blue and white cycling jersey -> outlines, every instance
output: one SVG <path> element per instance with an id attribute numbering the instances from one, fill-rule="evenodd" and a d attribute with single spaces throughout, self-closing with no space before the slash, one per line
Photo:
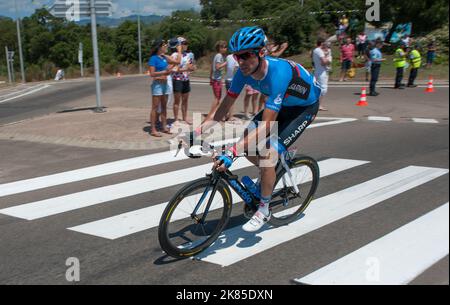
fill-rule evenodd
<path id="1" fill-rule="evenodd" d="M 268 63 L 268 72 L 264 79 L 260 80 L 256 80 L 250 76 L 244 76 L 239 69 L 234 76 L 231 87 L 227 93 L 232 97 L 237 98 L 246 84 L 259 91 L 268 97 L 265 107 L 274 111 L 279 112 L 283 106 L 291 107 L 292 106 L 310 106 L 318 101 L 321 93 L 321 88 L 315 81 L 315 77 L 299 64 L 287 60 L 269 57 L 265 57 Z"/>

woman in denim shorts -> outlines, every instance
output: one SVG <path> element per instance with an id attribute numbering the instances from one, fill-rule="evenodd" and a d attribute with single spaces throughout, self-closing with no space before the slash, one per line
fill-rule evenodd
<path id="1" fill-rule="evenodd" d="M 169 87 L 167 81 L 167 76 L 171 74 L 171 71 L 168 65 L 178 65 L 180 62 L 166 55 L 167 51 L 167 45 L 163 40 L 159 39 L 153 43 L 151 56 L 148 63 L 151 77 L 153 77 L 153 82 L 151 86 L 152 94 L 152 106 L 150 118 L 151 124 L 151 135 L 157 137 L 162 137 L 162 135 L 156 130 L 157 114 L 158 107 L 161 107 L 161 111 L 160 115 L 162 127 L 162 133 L 171 134 L 170 130 L 167 127 L 167 104 L 169 91 Z M 178 51 L 181 55 L 181 48 L 178 48 Z"/>

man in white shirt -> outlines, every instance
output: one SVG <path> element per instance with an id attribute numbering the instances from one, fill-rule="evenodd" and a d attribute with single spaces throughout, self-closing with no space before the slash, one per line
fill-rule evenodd
<path id="1" fill-rule="evenodd" d="M 328 88 L 329 72 L 331 69 L 332 56 L 331 55 L 331 50 L 328 43 L 322 38 L 318 38 L 317 43 L 317 48 L 313 52 L 313 60 L 316 80 L 319 84 L 322 89 L 320 100 L 320 105 L 319 110 L 326 111 L 327 109 L 322 106 L 323 97 L 326 95 Z"/>
<path id="2" fill-rule="evenodd" d="M 227 90 L 231 87 L 231 83 L 233 79 L 234 75 L 239 67 L 239 65 L 232 54 L 231 54 L 226 57 L 227 66 L 226 69 L 226 77 L 225 81 L 226 85 L 226 90 L 229 91 Z"/>
<path id="3" fill-rule="evenodd" d="M 230 89 L 233 78 L 239 66 L 238 62 L 233 58 L 235 57 L 231 54 L 226 57 L 226 64 L 227 62 L 226 71 L 226 76 L 225 80 L 226 92 Z M 232 106 L 227 116 L 230 120 L 234 120 L 234 106 Z"/>

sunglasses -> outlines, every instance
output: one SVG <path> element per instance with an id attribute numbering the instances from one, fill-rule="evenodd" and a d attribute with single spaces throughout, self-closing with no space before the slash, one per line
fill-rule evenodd
<path id="1" fill-rule="evenodd" d="M 249 51 L 241 54 L 233 54 L 234 57 L 236 61 L 243 60 L 245 61 L 246 60 L 250 58 L 253 54 L 256 55 L 260 52 L 256 50 L 253 51 Z"/>

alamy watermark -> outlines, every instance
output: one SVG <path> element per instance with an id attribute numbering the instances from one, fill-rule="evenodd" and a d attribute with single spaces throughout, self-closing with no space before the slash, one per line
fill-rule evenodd
<path id="1" fill-rule="evenodd" d="M 66 11 L 66 19 L 69 21 L 73 21 L 77 22 L 80 21 L 80 1 L 78 0 L 66 0 L 65 3 L 66 7 L 68 7 L 68 9 Z"/>
<path id="2" fill-rule="evenodd" d="M 67 267 L 69 267 L 66 271 L 65 277 L 68 282 L 79 282 L 80 280 L 80 262 L 78 258 L 74 257 L 69 257 L 66 261 L 65 263 Z"/>
<path id="3" fill-rule="evenodd" d="M 366 21 L 370 22 L 379 21 L 380 21 L 380 4 L 379 0 L 366 0 L 366 6 L 370 6 L 369 7 L 366 12 Z"/>
<path id="4" fill-rule="evenodd" d="M 210 145 L 214 146 L 216 151 L 222 147 L 229 148 L 249 134 L 257 128 L 257 132 L 256 136 L 249 137 L 245 149 L 246 156 L 251 157 L 259 157 L 260 167 L 271 167 L 275 166 L 279 157 L 278 152 L 276 148 L 279 140 L 278 135 L 278 122 L 276 121 L 267 124 L 264 122 L 256 122 L 252 121 L 246 126 L 242 124 L 235 124 L 226 122 L 223 124 L 218 123 L 209 129 L 202 130 L 200 135 L 197 136 L 193 144 L 195 146 L 199 146 L 203 144 L 204 151 L 210 150 Z M 186 137 L 191 131 L 190 126 L 183 125 L 174 132 L 177 134 L 171 142 L 170 150 L 177 150 L 180 141 L 186 142 Z M 202 117 L 201 113 L 194 113 L 193 118 L 193 126 L 200 126 L 202 122 Z M 302 125 L 300 130 L 293 130 L 291 137 L 293 142 L 306 127 Z M 235 139 L 232 141 L 229 139 Z"/>

